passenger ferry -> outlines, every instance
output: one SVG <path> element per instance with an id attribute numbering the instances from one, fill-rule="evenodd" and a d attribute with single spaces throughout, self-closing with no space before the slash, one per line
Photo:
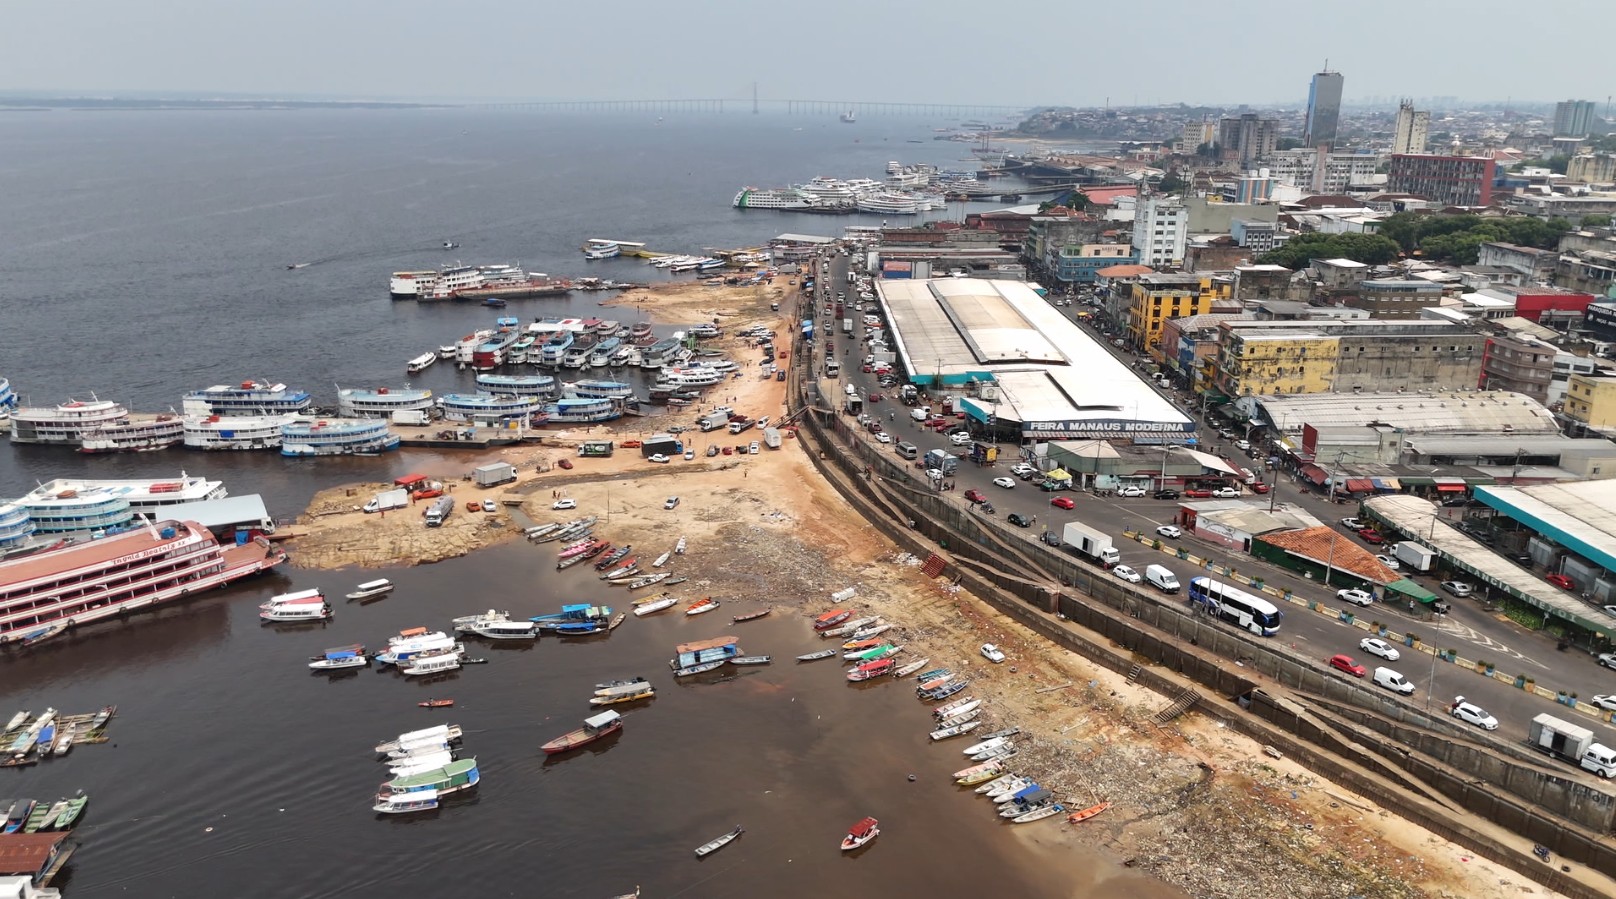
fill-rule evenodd
<path id="1" fill-rule="evenodd" d="M 27 545 L 37 529 L 26 506 L 16 502 L 0 503 L 0 556 Z"/>
<path id="2" fill-rule="evenodd" d="M 505 353 L 524 337 L 520 331 L 508 330 L 498 332 L 477 346 L 473 353 L 472 366 L 476 371 L 491 371 L 506 362 Z"/>
<path id="3" fill-rule="evenodd" d="M 734 208 L 747 209 L 766 209 L 801 210 L 814 208 L 819 205 L 817 198 L 798 188 L 772 189 L 763 189 L 748 187 L 737 192 L 732 204 Z"/>
<path id="4" fill-rule="evenodd" d="M 606 337 L 597 344 L 589 356 L 588 363 L 590 367 L 602 368 L 610 366 L 613 354 L 617 352 L 622 345 L 622 341 L 616 337 Z"/>
<path id="5" fill-rule="evenodd" d="M 570 369 L 579 369 L 587 366 L 592 352 L 592 347 L 585 347 L 579 346 L 575 343 L 563 356 L 561 366 Z"/>
<path id="6" fill-rule="evenodd" d="M 476 387 L 481 391 L 501 395 L 528 396 L 549 396 L 554 394 L 556 386 L 556 379 L 548 375 L 505 375 L 478 373 L 475 378 Z"/>
<path id="7" fill-rule="evenodd" d="M 383 419 L 354 418 L 313 420 L 300 418 L 282 426 L 281 455 L 288 457 L 301 457 L 354 454 L 372 454 L 395 449 L 400 445 L 400 437 L 390 431 L 389 422 Z"/>
<path id="8" fill-rule="evenodd" d="M 722 382 L 728 377 L 727 373 L 706 367 L 692 367 L 666 369 L 659 376 L 658 383 L 676 387 L 690 387 L 709 386 Z"/>
<path id="9" fill-rule="evenodd" d="M 231 416 L 209 415 L 186 416 L 183 420 L 183 443 L 188 448 L 206 450 L 251 450 L 274 449 L 281 447 L 282 426 L 301 418 L 295 412 L 277 415 L 249 416 Z"/>
<path id="10" fill-rule="evenodd" d="M 570 397 L 583 398 L 624 400 L 633 396 L 633 386 L 626 382 L 603 380 L 585 379 L 574 382 L 565 383 L 562 388 L 563 394 Z"/>
<path id="11" fill-rule="evenodd" d="M 651 323 L 646 322 L 637 322 L 630 329 L 629 342 L 637 346 L 644 346 L 654 343 L 656 340 Z"/>
<path id="12" fill-rule="evenodd" d="M 131 414 L 127 421 L 84 432 L 78 452 L 89 454 L 154 451 L 168 448 L 181 442 L 183 438 L 183 422 L 178 414 L 138 414 Z"/>
<path id="13" fill-rule="evenodd" d="M 446 420 L 486 422 L 526 417 L 539 410 L 543 401 L 536 395 L 496 395 L 480 393 L 476 394 L 446 394 L 439 401 Z"/>
<path id="14" fill-rule="evenodd" d="M 582 250 L 586 260 L 597 260 L 617 257 L 621 255 L 621 247 L 615 243 L 604 241 L 592 241 Z"/>
<path id="15" fill-rule="evenodd" d="M 11 412 L 12 422 L 10 436 L 12 443 L 27 443 L 79 445 L 87 432 L 127 422 L 129 413 L 126 408 L 116 402 L 93 400 L 89 402 L 73 401 L 50 407 L 20 407 Z"/>
<path id="16" fill-rule="evenodd" d="M 44 533 L 87 532 L 124 525 L 138 515 L 154 518 L 164 517 L 171 507 L 184 503 L 225 498 L 229 492 L 221 481 L 189 476 L 182 472 L 177 479 L 130 479 L 122 480 L 59 478 L 44 484 L 14 502 L 27 510 L 37 530 Z"/>
<path id="17" fill-rule="evenodd" d="M 390 281 L 390 295 L 394 298 L 416 298 L 420 292 L 421 285 L 429 284 L 437 278 L 437 271 L 400 271 L 392 273 Z"/>
<path id="18" fill-rule="evenodd" d="M 242 381 L 239 387 L 217 385 L 186 394 L 183 400 L 183 410 L 188 415 L 262 415 L 305 412 L 312 406 L 312 397 L 307 392 L 291 390 L 285 385 L 254 381 Z"/>
<path id="19" fill-rule="evenodd" d="M 573 344 L 574 340 L 573 332 L 566 330 L 558 330 L 550 335 L 541 348 L 541 364 L 551 367 L 559 367 L 562 363 Z"/>
<path id="20" fill-rule="evenodd" d="M 0 642 L 18 641 L 46 626 L 65 625 L 71 628 L 196 594 L 272 568 L 285 561 L 286 555 L 261 537 L 243 545 L 221 546 L 208 529 L 194 522 L 167 520 L 100 539 L 70 544 L 0 563 Z"/>
<path id="21" fill-rule="evenodd" d="M 439 300 L 452 298 L 457 290 L 477 288 L 483 286 L 483 276 L 476 266 L 456 265 L 440 269 L 432 279 L 418 282 L 417 300 Z"/>
<path id="22" fill-rule="evenodd" d="M 429 352 L 413 358 L 407 364 L 406 369 L 407 373 L 412 374 L 418 373 L 435 364 L 439 355 Z"/>
<path id="23" fill-rule="evenodd" d="M 17 406 L 17 399 L 8 379 L 0 376 L 0 411 L 7 411 Z"/>
<path id="24" fill-rule="evenodd" d="M 931 199 L 917 195 L 891 191 L 859 195 L 856 204 L 859 211 L 889 215 L 913 215 L 922 213 L 934 207 Z"/>
<path id="25" fill-rule="evenodd" d="M 664 338 L 659 340 L 642 350 L 642 357 L 641 368 L 646 369 L 654 369 L 661 368 L 672 354 L 682 347 L 680 342 L 673 338 Z"/>
<path id="26" fill-rule="evenodd" d="M 390 418 L 394 411 L 428 411 L 435 405 L 433 391 L 425 389 L 380 387 L 373 389 L 339 389 L 338 415 L 347 418 Z"/>
<path id="27" fill-rule="evenodd" d="M 624 411 L 620 401 L 601 398 L 572 397 L 559 399 L 555 403 L 544 406 L 542 410 L 547 416 L 547 423 L 595 423 L 609 421 L 622 417 Z"/>

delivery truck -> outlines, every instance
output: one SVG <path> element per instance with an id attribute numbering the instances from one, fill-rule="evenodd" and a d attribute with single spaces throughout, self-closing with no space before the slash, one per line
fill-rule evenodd
<path id="1" fill-rule="evenodd" d="M 1063 543 L 1074 550 L 1077 554 L 1107 569 L 1111 568 L 1120 562 L 1120 556 L 1107 533 L 1073 520 L 1065 524 L 1062 533 Z"/>
<path id="2" fill-rule="evenodd" d="M 1392 555 L 1404 565 L 1417 572 L 1428 572 L 1435 566 L 1436 558 L 1436 552 L 1430 548 L 1406 539 L 1396 545 Z"/>
<path id="3" fill-rule="evenodd" d="M 1616 751 L 1596 742 L 1592 731 L 1544 713 L 1532 718 L 1528 741 L 1534 748 L 1607 778 L 1616 776 Z"/>
<path id="4" fill-rule="evenodd" d="M 453 498 L 448 496 L 443 496 L 438 498 L 425 510 L 424 515 L 426 526 L 430 528 L 441 527 L 454 511 L 455 505 Z"/>
<path id="5" fill-rule="evenodd" d="M 511 482 L 517 479 L 516 469 L 509 462 L 494 462 L 477 467 L 473 472 L 474 480 L 479 487 L 489 487 Z"/>
<path id="6" fill-rule="evenodd" d="M 958 469 L 958 458 L 940 449 L 934 449 L 927 452 L 923 458 L 924 467 L 928 469 L 935 469 L 940 471 L 945 475 L 951 475 L 956 473 Z"/>
<path id="7" fill-rule="evenodd" d="M 430 413 L 426 410 L 396 410 L 391 413 L 391 420 L 394 424 L 410 426 L 424 426 L 430 423 Z"/>
<path id="8" fill-rule="evenodd" d="M 363 512 L 368 513 L 377 513 L 407 507 L 410 503 L 409 491 L 403 488 L 395 488 L 375 495 L 372 500 L 363 506 Z"/>

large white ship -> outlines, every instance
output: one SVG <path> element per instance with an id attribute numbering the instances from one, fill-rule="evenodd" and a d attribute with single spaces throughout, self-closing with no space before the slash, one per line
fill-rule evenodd
<path id="1" fill-rule="evenodd" d="M 243 381 L 239 386 L 217 385 L 186 394 L 182 400 L 185 415 L 262 415 L 306 412 L 312 404 L 312 397 L 307 392 L 291 390 L 284 384 L 253 381 Z"/>
<path id="2" fill-rule="evenodd" d="M 933 202 L 929 197 L 891 191 L 861 195 L 857 201 L 857 207 L 860 211 L 888 215 L 916 215 L 933 208 Z"/>
<path id="3" fill-rule="evenodd" d="M 157 414 L 132 413 L 126 421 L 84 432 L 79 451 L 88 454 L 143 452 L 165 449 L 181 442 L 183 438 L 183 425 L 180 415 L 171 413 Z"/>
<path id="4" fill-rule="evenodd" d="M 125 525 L 136 516 L 160 517 L 170 507 L 183 503 L 224 498 L 229 493 L 221 481 L 189 476 L 182 472 L 178 478 L 109 480 L 99 479 L 59 478 L 44 484 L 15 501 L 28 511 L 37 531 L 43 533 L 88 532 Z"/>
<path id="5" fill-rule="evenodd" d="M 92 400 L 88 402 L 72 401 L 52 407 L 19 407 L 11 413 L 10 439 L 14 443 L 62 444 L 78 446 L 87 432 L 127 422 L 129 415 L 127 409 L 120 404 L 109 401 Z"/>
<path id="6" fill-rule="evenodd" d="M 7 412 L 17 406 L 17 399 L 8 379 L 0 376 L 0 413 Z"/>
<path id="7" fill-rule="evenodd" d="M 418 296 L 422 284 L 428 284 L 437 278 L 437 271 L 402 271 L 392 273 L 390 284 L 390 295 L 395 298 L 414 298 Z"/>
<path id="8" fill-rule="evenodd" d="M 26 507 L 16 502 L 0 502 L 0 556 L 28 544 L 36 528 Z"/>
<path id="9" fill-rule="evenodd" d="M 445 394 L 439 402 L 446 420 L 488 423 L 525 418 L 538 411 L 542 405 L 542 398 L 535 395 L 495 394 L 478 393 L 474 394 Z"/>
<path id="10" fill-rule="evenodd" d="M 277 449 L 281 446 L 282 427 L 300 417 L 296 412 L 277 415 L 255 416 L 226 416 L 212 415 L 186 416 L 183 420 L 183 443 L 188 448 L 207 450 L 231 450 L 235 451 Z"/>
<path id="11" fill-rule="evenodd" d="M 734 208 L 800 210 L 812 208 L 818 204 L 815 198 L 807 192 L 796 188 L 774 189 L 763 189 L 748 187 L 738 192 L 733 201 Z"/>
<path id="12" fill-rule="evenodd" d="M 426 411 L 432 408 L 435 402 L 433 392 L 427 389 L 381 387 L 373 389 L 339 389 L 338 415 L 349 418 L 390 418 L 394 411 Z"/>
<path id="13" fill-rule="evenodd" d="M 46 628 L 75 627 L 203 592 L 272 568 L 285 560 L 285 553 L 261 538 L 236 546 L 221 546 L 208 529 L 194 522 L 168 520 L 101 539 L 71 544 L 0 563 L 0 643 L 19 641 Z"/>
<path id="14" fill-rule="evenodd" d="M 389 422 L 383 419 L 355 418 L 312 419 L 300 418 L 281 426 L 281 455 L 291 457 L 303 457 L 360 454 L 374 454 L 395 449 L 400 445 L 401 438 L 390 431 Z"/>

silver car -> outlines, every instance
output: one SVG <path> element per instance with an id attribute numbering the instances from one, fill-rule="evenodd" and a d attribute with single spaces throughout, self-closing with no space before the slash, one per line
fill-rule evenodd
<path id="1" fill-rule="evenodd" d="M 1465 722 L 1489 731 L 1498 729 L 1498 720 L 1478 706 L 1468 702 L 1458 701 L 1450 709 L 1451 714 Z"/>

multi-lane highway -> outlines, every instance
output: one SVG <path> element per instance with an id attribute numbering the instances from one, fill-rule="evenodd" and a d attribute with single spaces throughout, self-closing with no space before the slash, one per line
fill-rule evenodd
<path id="1" fill-rule="evenodd" d="M 1472 600 L 1450 598 L 1452 613 L 1426 622 L 1378 602 L 1365 609 L 1336 600 L 1334 588 L 1186 534 L 1177 541 L 1194 554 L 1263 578 L 1269 584 L 1336 609 L 1351 609 L 1362 620 L 1379 620 L 1396 632 L 1411 631 L 1439 647 L 1456 649 L 1462 658 L 1490 660 L 1503 673 L 1529 675 L 1546 687 L 1576 692 L 1583 703 L 1601 694 L 1616 694 L 1616 671 L 1603 669 L 1584 653 L 1560 651 L 1547 635 L 1528 631 Z M 1530 718 L 1545 711 L 1594 730 L 1602 742 L 1616 747 L 1616 729 L 1563 706 L 1405 647 L 1399 661 L 1387 661 L 1359 650 L 1366 631 L 1301 606 L 1280 604 L 1286 616 L 1276 639 L 1320 663 L 1336 653 L 1349 654 L 1371 671 L 1379 664 L 1396 669 L 1414 684 L 1417 691 L 1405 700 L 1422 708 L 1442 712 L 1458 694 L 1490 711 L 1499 721 L 1498 739 L 1524 741 Z M 1030 541 L 1074 518 L 1113 534 L 1124 564 L 1142 572 L 1147 564 L 1164 564 L 1185 581 L 1195 573 L 1173 556 L 1121 538 L 1123 530 L 1153 532 L 1158 525 L 1172 522 L 1177 502 L 1147 498 L 1101 497 L 1081 491 L 1041 492 L 1033 482 L 1015 481 L 1011 489 L 993 485 L 1018 461 L 1018 447 L 1002 445 L 998 464 L 979 467 L 962 461 L 948 497 L 964 505 L 966 490 L 980 491 L 993 503 L 1001 527 Z M 822 393 L 839 400 L 850 383 L 865 397 L 883 397 L 865 408 L 895 440 L 879 448 L 891 453 L 897 440 L 915 444 L 922 455 L 933 448 L 961 454 L 946 435 L 920 425 L 896 399 L 896 391 L 878 386 L 875 375 L 861 371 L 867 338 L 862 312 L 851 311 L 860 299 L 846 281 L 847 256 L 830 255 L 831 271 L 817 271 L 813 312 L 801 310 L 823 323 L 826 304 L 835 304 L 838 292 L 846 292 L 855 334 L 849 341 L 838 322 L 833 331 L 822 331 L 815 354 L 816 370 L 823 379 L 826 348 L 843 365 L 839 379 L 821 381 Z M 1275 501 L 1302 508 L 1341 531 L 1341 540 L 1362 541 L 1337 522 L 1355 511 L 1354 506 L 1335 504 L 1281 475 L 1274 484 Z M 1022 530 L 1004 521 L 1012 511 L 1037 522 Z M 1190 401 L 1163 388 L 1163 394 L 1196 416 Z M 1054 497 L 1069 497 L 1076 505 L 1070 512 L 1051 506 Z M 1423 585 L 1439 593 L 1435 576 L 1418 576 Z M 1203 421 L 1203 433 L 1216 434 L 1216 425 Z M 855 428 L 864 440 L 876 440 L 870 432 Z M 1135 360 L 1113 348 L 1126 362 Z"/>

